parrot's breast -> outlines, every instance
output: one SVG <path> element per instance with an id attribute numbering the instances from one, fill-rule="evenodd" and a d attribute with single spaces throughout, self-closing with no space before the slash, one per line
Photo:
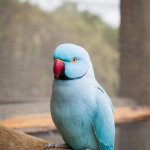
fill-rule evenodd
<path id="1" fill-rule="evenodd" d="M 85 81 L 78 79 L 79 80 L 67 81 L 55 80 L 53 84 L 53 88 L 51 100 L 51 112 L 53 120 L 55 124 L 63 138 L 66 143 L 74 149 L 82 150 L 88 148 L 92 150 L 97 150 L 99 149 L 99 145 L 96 138 L 95 134 L 93 130 L 92 121 L 91 116 L 92 118 L 94 108 L 96 107 L 96 104 L 94 100 L 94 96 L 93 96 L 95 91 L 94 86 L 92 89 L 92 83 L 90 88 L 86 85 L 91 81 Z"/>

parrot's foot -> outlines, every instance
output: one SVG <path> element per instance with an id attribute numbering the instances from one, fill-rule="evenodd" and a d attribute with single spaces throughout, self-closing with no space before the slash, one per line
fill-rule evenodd
<path id="1" fill-rule="evenodd" d="M 70 147 L 66 144 L 46 144 L 43 149 L 44 150 L 47 148 L 59 148 L 70 149 Z"/>

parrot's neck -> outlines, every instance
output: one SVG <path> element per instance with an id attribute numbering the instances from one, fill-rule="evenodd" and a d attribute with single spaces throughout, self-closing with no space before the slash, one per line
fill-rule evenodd
<path id="1" fill-rule="evenodd" d="M 90 61 L 90 66 L 86 74 L 85 73 L 85 77 L 92 78 L 96 79 L 95 78 L 95 76 L 92 64 Z"/>

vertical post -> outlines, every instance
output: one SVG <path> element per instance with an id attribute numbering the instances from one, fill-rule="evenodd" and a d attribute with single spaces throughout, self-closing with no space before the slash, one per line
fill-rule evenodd
<path id="1" fill-rule="evenodd" d="M 122 0 L 121 3 L 121 17 L 120 38 L 120 52 L 121 56 L 120 61 L 120 75 L 121 81 L 120 92 L 120 96 L 130 97 L 133 98 L 143 105 L 150 105 L 150 16 L 149 18 L 150 10 L 150 1 L 148 0 Z"/>
<path id="2" fill-rule="evenodd" d="M 120 96 L 129 97 L 135 99 L 139 104 L 144 105 L 150 105 L 150 16 L 149 18 L 150 10 L 150 0 L 121 0 L 121 16 L 120 39 L 119 43 L 120 45 L 120 76 L 121 80 L 120 91 Z M 139 150 L 149 150 L 150 146 L 148 139 L 150 139 L 150 121 L 141 122 L 137 123 L 127 124 L 119 126 L 120 130 L 119 135 L 119 145 L 120 143 L 119 149 L 124 150 L 128 149 Z"/>

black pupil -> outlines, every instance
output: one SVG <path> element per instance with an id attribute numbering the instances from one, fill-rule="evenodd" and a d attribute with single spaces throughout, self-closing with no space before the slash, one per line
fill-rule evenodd
<path id="1" fill-rule="evenodd" d="M 75 57 L 73 60 L 74 61 L 76 61 Z"/>

